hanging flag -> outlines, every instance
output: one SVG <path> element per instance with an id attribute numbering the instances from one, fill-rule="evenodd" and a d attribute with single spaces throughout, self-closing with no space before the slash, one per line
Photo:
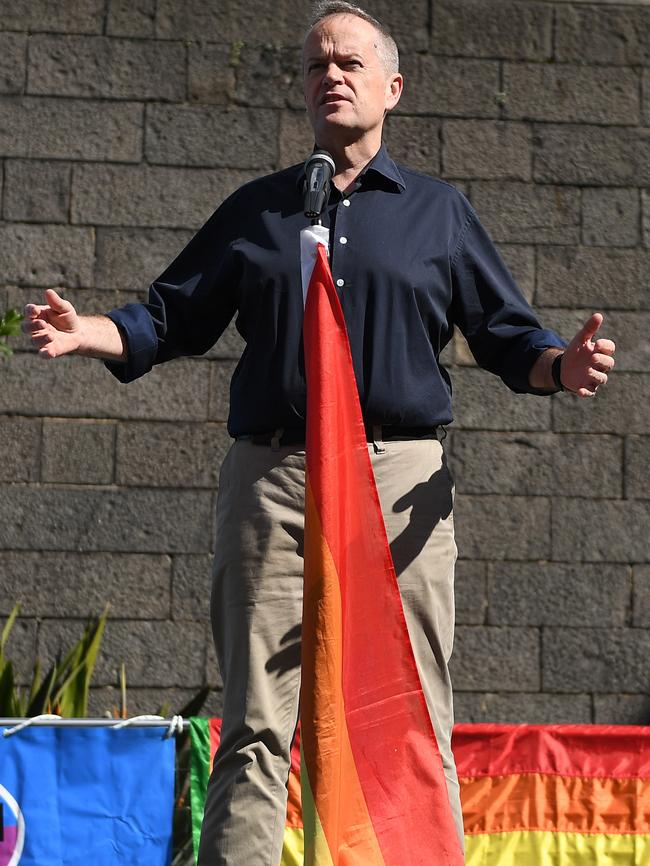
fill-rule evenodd
<path id="1" fill-rule="evenodd" d="M 307 391 L 304 587 L 301 663 L 302 799 L 306 866 L 402 866 L 463 864 L 463 857 L 451 811 L 441 759 L 413 655 L 373 473 L 343 313 L 332 278 L 327 257 L 327 230 L 318 225 L 301 232 L 303 291 L 307 288 L 303 329 Z"/>
<path id="2" fill-rule="evenodd" d="M 171 863 L 175 744 L 174 738 L 165 738 L 161 728 L 63 728 L 31 726 L 6 737 L 1 735 L 7 728 L 0 729 L 0 866 L 129 866 L 139 864 L 150 866 L 167 866 Z"/>
<path id="3" fill-rule="evenodd" d="M 596 864 L 623 866 L 648 866 L 650 862 L 650 727 L 579 725 L 536 726 L 532 725 L 456 725 L 452 741 L 461 788 L 466 844 L 467 866 L 517 866 L 524 863 L 539 866 L 589 866 Z"/>

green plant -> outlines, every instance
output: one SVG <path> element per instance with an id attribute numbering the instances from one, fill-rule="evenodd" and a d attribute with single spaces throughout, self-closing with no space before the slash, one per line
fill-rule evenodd
<path id="1" fill-rule="evenodd" d="M 6 312 L 4 316 L 0 317 L 0 355 L 10 356 L 12 352 L 6 342 L 6 338 L 10 336 L 17 336 L 20 332 L 20 323 L 24 317 L 15 310 L 11 309 Z"/>
<path id="2" fill-rule="evenodd" d="M 87 712 L 89 686 L 103 634 L 108 613 L 108 609 L 98 618 L 88 623 L 81 637 L 62 658 L 58 657 L 43 678 L 40 659 L 35 660 L 31 683 L 28 688 L 21 688 L 17 683 L 13 662 L 5 656 L 5 646 L 21 607 L 16 603 L 0 635 L 0 715 L 11 717 L 28 717 L 45 713 L 55 713 L 62 716 L 80 718 L 85 716 Z"/>

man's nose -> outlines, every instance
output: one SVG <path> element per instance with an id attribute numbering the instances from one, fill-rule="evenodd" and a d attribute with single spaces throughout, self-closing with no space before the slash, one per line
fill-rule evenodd
<path id="1" fill-rule="evenodd" d="M 331 84 L 343 82 L 343 76 L 342 71 L 338 65 L 332 62 L 328 64 L 327 68 L 325 72 L 324 80 L 327 85 Z"/>

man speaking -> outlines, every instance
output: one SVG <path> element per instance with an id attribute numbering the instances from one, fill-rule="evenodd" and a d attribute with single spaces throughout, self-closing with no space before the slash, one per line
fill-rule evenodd
<path id="1" fill-rule="evenodd" d="M 554 332 L 543 329 L 512 279 L 468 201 L 449 184 L 395 164 L 382 144 L 383 118 L 399 102 L 403 85 L 395 42 L 381 24 L 358 7 L 336 1 L 318 6 L 303 47 L 304 95 L 317 147 L 330 153 L 335 167 L 323 222 L 329 230 L 330 266 L 345 318 L 371 458 L 417 668 L 442 757 L 451 809 L 462 840 L 462 815 L 450 741 L 453 718 L 448 664 L 453 641 L 453 574 L 456 555 L 452 511 L 453 487 L 440 442 L 452 418 L 450 380 L 438 357 L 458 326 L 480 366 L 498 375 L 513 391 L 545 395 L 561 390 L 592 398 L 613 365 L 614 343 L 596 337 L 603 317 L 595 312 L 567 346 Z M 305 415 L 305 380 L 302 335 L 303 309 L 299 237 L 307 222 L 303 210 L 304 169 L 300 164 L 245 185 L 227 199 L 150 289 L 148 299 L 97 317 L 79 316 L 70 303 L 48 289 L 45 306 L 27 305 L 24 328 L 45 359 L 71 352 L 101 358 L 120 380 L 127 383 L 168 359 L 207 352 L 234 316 L 246 346 L 232 379 L 228 429 L 234 441 L 220 472 L 211 623 L 224 685 L 222 739 L 208 793 L 200 854 L 200 866 L 277 866 L 281 855 L 290 749 L 297 721 L 301 668 L 289 649 L 301 622 Z"/>

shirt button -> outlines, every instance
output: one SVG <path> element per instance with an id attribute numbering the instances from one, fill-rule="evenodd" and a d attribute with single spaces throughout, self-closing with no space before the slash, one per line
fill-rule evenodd
<path id="1" fill-rule="evenodd" d="M 349 199 L 344 199 L 343 201 L 343 205 L 346 207 L 348 207 L 350 206 L 350 202 Z"/>
<path id="2" fill-rule="evenodd" d="M 338 280 L 337 278 L 336 285 L 339 287 L 343 287 L 345 282 L 343 279 L 339 278 Z"/>
<path id="3" fill-rule="evenodd" d="M 341 237 L 340 238 L 340 243 L 344 245 L 347 244 L 347 237 L 343 236 Z"/>

